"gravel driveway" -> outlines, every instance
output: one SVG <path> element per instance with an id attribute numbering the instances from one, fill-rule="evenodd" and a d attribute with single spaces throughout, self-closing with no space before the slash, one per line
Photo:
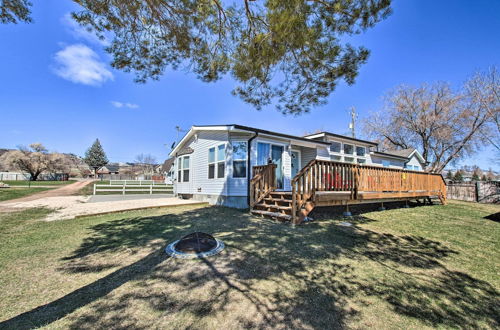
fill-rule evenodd
<path id="1" fill-rule="evenodd" d="M 56 210 L 44 219 L 48 221 L 70 219 L 80 216 L 87 215 L 92 215 L 117 212 L 138 209 L 159 207 L 174 206 L 192 204 L 202 204 L 198 201 L 192 200 L 185 200 L 173 197 L 155 198 L 142 198 L 132 200 L 128 198 L 121 200 L 94 202 L 89 202 L 91 196 L 59 196 L 55 197 L 49 197 L 39 198 L 35 200 L 19 201 L 21 199 L 0 203 L 0 207 L 5 212 L 37 207 L 44 207 Z"/>

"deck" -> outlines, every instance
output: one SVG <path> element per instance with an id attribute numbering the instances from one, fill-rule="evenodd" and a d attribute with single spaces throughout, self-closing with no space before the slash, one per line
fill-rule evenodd
<path id="1" fill-rule="evenodd" d="M 291 221 L 296 224 L 301 223 L 308 214 L 317 206 L 325 206 L 346 205 L 404 200 L 437 198 L 444 204 L 446 200 L 446 185 L 441 175 L 432 173 L 405 170 L 318 160 L 311 160 L 291 181 L 292 190 L 287 192 L 276 191 L 275 178 L 276 165 L 272 164 L 254 167 L 254 176 L 251 181 L 250 209 L 253 213 Z"/>

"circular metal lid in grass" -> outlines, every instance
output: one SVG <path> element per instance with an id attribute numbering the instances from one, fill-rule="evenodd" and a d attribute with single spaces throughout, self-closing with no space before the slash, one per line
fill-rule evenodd
<path id="1" fill-rule="evenodd" d="M 166 253 L 173 257 L 180 258 L 197 258 L 210 256 L 214 255 L 223 250 L 224 246 L 223 242 L 216 239 L 211 235 L 201 232 L 195 232 L 185 236 L 182 238 L 168 245 L 166 249 Z"/>

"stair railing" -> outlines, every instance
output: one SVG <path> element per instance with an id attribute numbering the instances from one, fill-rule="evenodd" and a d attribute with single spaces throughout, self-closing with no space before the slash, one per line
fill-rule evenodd
<path id="1" fill-rule="evenodd" d="M 250 182 L 250 208 L 252 208 L 263 200 L 268 193 L 276 189 L 276 164 L 269 164 L 267 165 L 253 166 L 253 177 Z"/>
<path id="2" fill-rule="evenodd" d="M 299 221 L 301 209 L 305 207 L 307 203 L 314 199 L 314 196 L 317 191 L 349 191 L 352 199 L 356 198 L 357 192 L 359 171 L 358 173 L 358 166 L 354 164 L 333 162 L 314 159 L 309 162 L 292 180 L 291 184 L 292 190 L 292 221 L 297 224 Z"/>

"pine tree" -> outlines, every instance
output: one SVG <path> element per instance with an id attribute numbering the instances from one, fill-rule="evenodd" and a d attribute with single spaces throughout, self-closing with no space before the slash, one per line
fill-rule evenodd
<path id="1" fill-rule="evenodd" d="M 109 163 L 104 151 L 100 143 L 99 139 L 96 139 L 92 146 L 86 151 L 84 159 L 85 163 L 89 166 L 94 169 L 94 178 L 97 178 L 97 170 Z"/>
<path id="2" fill-rule="evenodd" d="M 354 84 L 361 67 L 368 59 L 370 51 L 356 42 L 350 44 L 350 39 L 372 27 L 391 14 L 391 0 L 318 0 L 314 1 L 294 0 L 239 1 L 210 0 L 150 0 L 146 1 L 100 0 L 72 0 L 78 4 L 78 9 L 72 16 L 82 27 L 102 40 L 113 37 L 107 50 L 113 58 L 112 66 L 116 69 L 134 73 L 138 82 L 157 80 L 165 73 L 173 69 L 187 70 L 204 82 L 217 81 L 229 75 L 238 83 L 232 93 L 257 109 L 273 105 L 282 113 L 293 114 L 307 113 L 315 107 L 324 105 L 340 83 Z M 31 1 L 27 0 L 1 0 L 0 5 L 0 24 L 30 21 Z"/>
<path id="3" fill-rule="evenodd" d="M 463 182 L 463 176 L 460 170 L 458 170 L 455 174 L 453 179 L 455 180 L 453 181 L 459 182 Z"/>
<path id="4" fill-rule="evenodd" d="M 451 170 L 447 172 L 446 179 L 452 180 L 453 178 L 453 174 Z"/>
<path id="5" fill-rule="evenodd" d="M 488 180 L 485 174 L 483 174 L 481 180 L 482 181 L 488 181 Z"/>
<path id="6" fill-rule="evenodd" d="M 474 172 L 472 176 L 472 181 L 480 181 L 480 177 L 479 177 L 478 173 Z"/>

